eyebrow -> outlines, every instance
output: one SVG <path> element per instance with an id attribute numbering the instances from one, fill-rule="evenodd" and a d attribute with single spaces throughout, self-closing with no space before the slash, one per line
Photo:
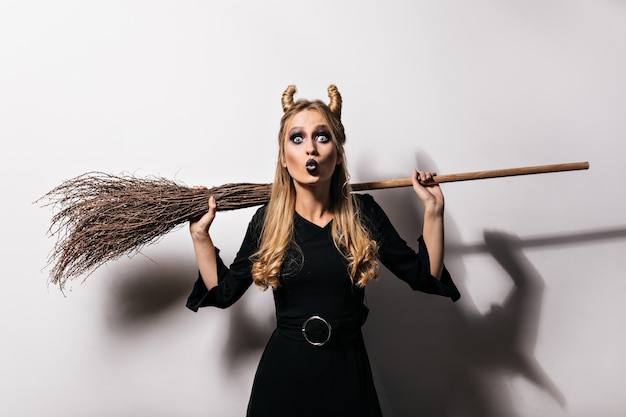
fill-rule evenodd
<path id="1" fill-rule="evenodd" d="M 313 129 L 314 132 L 318 132 L 324 130 L 329 132 L 330 134 L 330 127 L 324 124 L 322 124 L 317 126 Z M 302 131 L 304 129 L 303 128 L 299 126 L 295 126 L 290 129 L 288 133 L 291 134 Z"/>
<path id="2" fill-rule="evenodd" d="M 322 124 L 324 125 L 319 125 L 313 130 L 317 132 L 324 130 L 329 132 L 330 134 L 330 127 L 326 125 Z"/>

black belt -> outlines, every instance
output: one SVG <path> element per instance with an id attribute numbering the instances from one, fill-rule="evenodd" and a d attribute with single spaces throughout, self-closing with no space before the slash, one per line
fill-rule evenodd
<path id="1" fill-rule="evenodd" d="M 365 321 L 369 312 L 368 308 L 363 305 L 358 311 L 350 315 L 344 317 L 336 318 L 323 317 L 322 315 L 315 315 L 305 318 L 277 318 L 277 325 L 279 332 L 289 338 L 307 342 L 312 345 L 320 347 L 329 344 L 333 344 L 351 340 L 360 335 L 361 327 Z"/>

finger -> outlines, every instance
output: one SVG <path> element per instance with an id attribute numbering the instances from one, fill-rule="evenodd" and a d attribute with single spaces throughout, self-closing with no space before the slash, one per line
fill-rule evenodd
<path id="1" fill-rule="evenodd" d="M 216 212 L 217 206 L 214 196 L 210 195 L 208 201 L 208 211 L 210 216 L 213 217 L 214 217 Z"/>
<path id="2" fill-rule="evenodd" d="M 217 205 L 214 197 L 213 196 L 209 196 L 208 203 L 207 205 L 208 209 L 202 220 L 202 226 L 206 229 L 208 230 L 215 217 L 216 213 L 216 209 Z"/>
<path id="3" fill-rule="evenodd" d="M 418 180 L 421 185 L 427 187 L 437 185 L 435 178 L 434 178 L 437 174 L 433 172 L 428 172 L 426 171 L 422 172 L 418 171 Z"/>
<path id="4" fill-rule="evenodd" d="M 419 183 L 420 179 L 419 178 L 419 172 L 415 169 L 413 169 L 411 177 L 411 180 L 414 187 L 422 186 Z"/>
<path id="5" fill-rule="evenodd" d="M 209 195 L 207 206 L 207 211 L 201 216 L 195 219 L 190 219 L 190 227 L 196 229 L 208 230 L 215 216 L 217 209 L 217 205 L 214 197 Z"/>
<path id="6" fill-rule="evenodd" d="M 413 178 L 420 184 L 418 185 L 424 186 L 426 182 L 431 181 L 432 179 L 432 174 L 428 172 L 423 171 L 419 171 L 415 169 L 413 171 Z"/>

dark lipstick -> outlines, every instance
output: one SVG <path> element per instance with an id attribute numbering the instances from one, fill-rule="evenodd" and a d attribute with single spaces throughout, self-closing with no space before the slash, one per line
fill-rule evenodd
<path id="1" fill-rule="evenodd" d="M 306 169 L 309 174 L 314 175 L 317 171 L 319 166 L 317 161 L 313 159 L 309 159 L 306 163 Z"/>

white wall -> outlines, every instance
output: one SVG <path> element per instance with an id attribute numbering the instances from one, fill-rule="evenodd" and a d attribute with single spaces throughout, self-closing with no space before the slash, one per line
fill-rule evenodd
<path id="1" fill-rule="evenodd" d="M 55 241 L 45 236 L 53 211 L 31 203 L 64 180 L 89 171 L 165 176 L 190 185 L 272 181 L 282 90 L 292 82 L 305 98 L 324 98 L 327 84 L 336 83 L 343 94 L 349 161 L 354 181 L 406 177 L 414 166 L 443 173 L 589 160 L 591 170 L 446 185 L 448 264 L 464 296 L 458 304 L 413 292 L 386 273 L 367 290 L 372 314 L 365 331 L 386 416 L 622 416 L 626 409 L 625 308 L 626 178 L 622 168 L 626 127 L 626 4 L 620 0 L 466 1 L 177 1 L 3 1 L 0 5 L 0 100 L 2 247 L 0 416 L 242 416 L 256 364 L 271 325 L 272 295 L 253 289 L 231 310 L 186 311 L 183 303 L 196 274 L 192 250 L 185 228 L 170 234 L 138 256 L 109 263 L 63 296 L 56 287 L 47 285 L 46 258 Z M 407 189 L 374 193 L 403 235 L 412 242 L 419 232 L 419 204 Z M 253 209 L 220 214 L 213 232 L 227 262 L 233 258 Z M 484 233 L 509 237 L 485 250 Z"/>

